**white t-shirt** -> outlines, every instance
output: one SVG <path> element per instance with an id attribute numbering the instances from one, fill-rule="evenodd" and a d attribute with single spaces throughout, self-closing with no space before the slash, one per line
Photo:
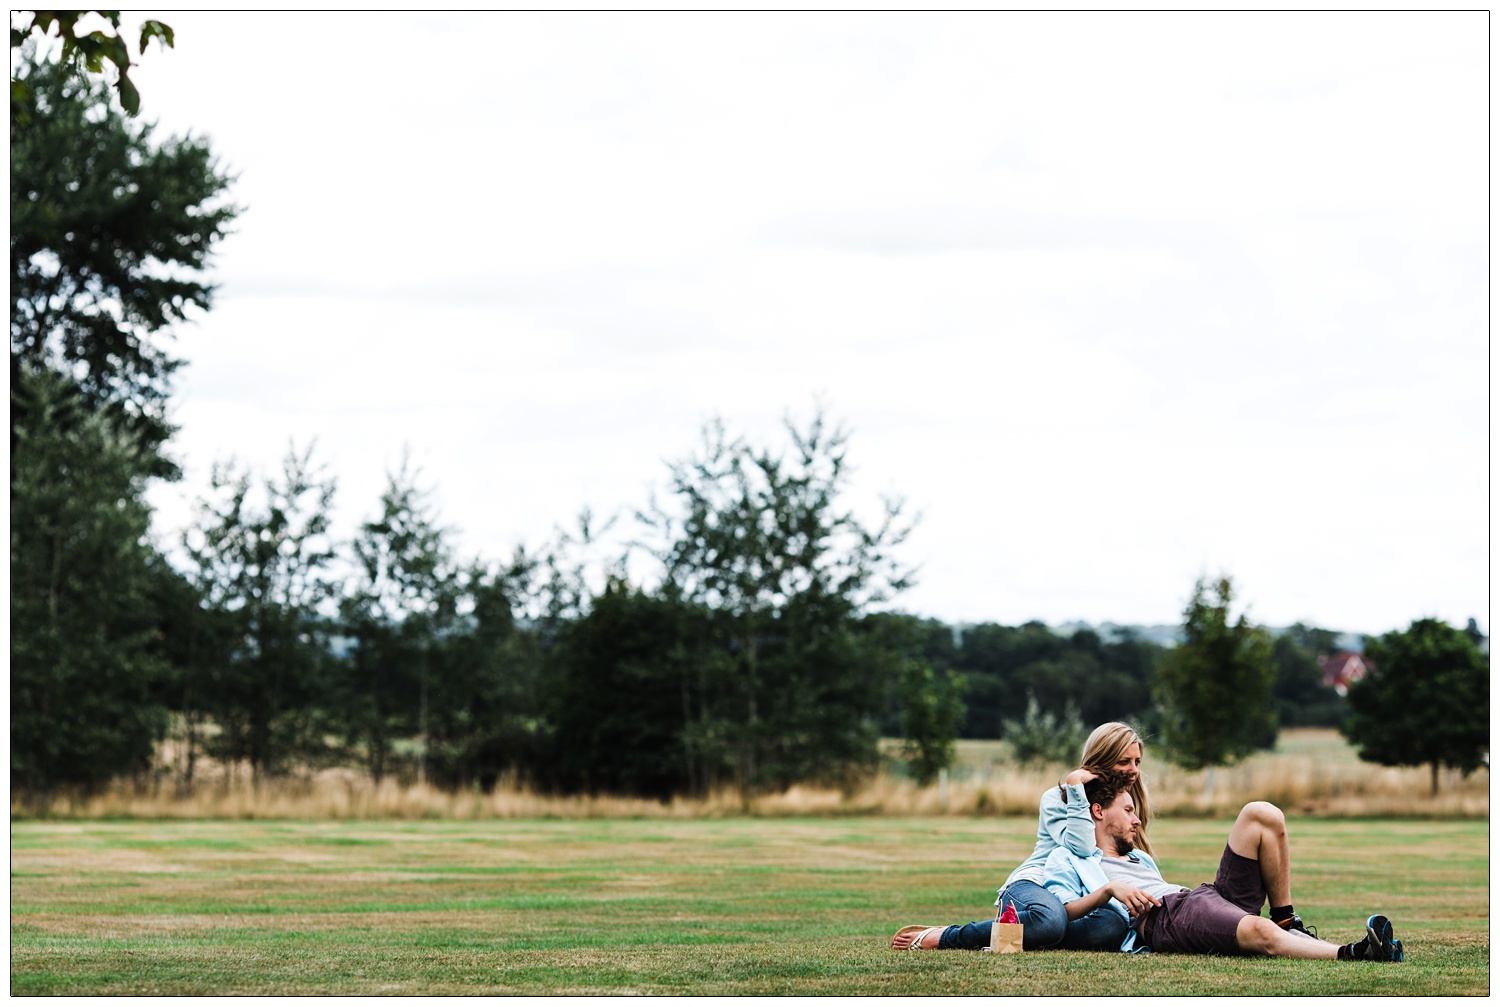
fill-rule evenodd
<path id="1" fill-rule="evenodd" d="M 1132 855 L 1121 858 L 1106 855 L 1101 858 L 1101 868 L 1110 880 L 1123 880 L 1159 900 L 1166 895 L 1186 891 L 1186 887 L 1165 882 L 1158 871 L 1150 862 Z"/>

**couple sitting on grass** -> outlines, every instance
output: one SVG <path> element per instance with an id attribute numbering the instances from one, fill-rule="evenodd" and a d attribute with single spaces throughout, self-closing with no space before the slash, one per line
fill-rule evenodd
<path id="1" fill-rule="evenodd" d="M 1149 817 L 1148 795 L 1140 771 L 1143 743 L 1129 725 L 1108 722 L 1093 731 L 1085 745 L 1082 766 L 1041 798 L 1037 847 L 1031 856 L 1012 873 L 996 899 L 997 908 L 1012 906 L 1021 924 L 1024 950 L 1059 949 L 1272 956 L 1290 958 L 1400 962 L 1405 955 L 1385 915 L 1369 916 L 1364 939 L 1341 945 L 1320 940 L 1293 910 L 1290 888 L 1290 855 L 1284 815 L 1273 805 L 1261 801 L 1245 805 L 1231 829 L 1214 881 L 1191 890 L 1165 882 L 1151 857 L 1145 833 Z M 902 927 L 891 945 L 897 950 L 980 949 L 990 945 L 991 920 L 962 925 Z M 1269 898 L 1270 919 L 1258 915 Z"/>

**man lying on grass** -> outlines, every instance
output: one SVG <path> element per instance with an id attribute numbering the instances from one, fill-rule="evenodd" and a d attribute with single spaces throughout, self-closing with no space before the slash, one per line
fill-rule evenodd
<path id="1" fill-rule="evenodd" d="M 1404 959 L 1403 948 L 1384 915 L 1369 916 L 1364 939 L 1342 946 L 1318 939 L 1294 912 L 1290 893 L 1290 855 L 1284 815 L 1272 804 L 1254 801 L 1243 808 L 1230 832 L 1214 881 L 1191 890 L 1165 882 L 1150 856 L 1134 848 L 1138 824 L 1126 774 L 1107 771 L 1085 785 L 1097 847 L 1087 859 L 1060 848 L 1048 857 L 1044 885 L 1064 903 L 1071 930 L 1076 924 L 1089 934 L 1102 934 L 1096 915 L 1107 907 L 1126 923 L 1122 941 L 1094 944 L 1102 950 L 1235 955 L 1268 955 L 1277 957 L 1398 962 Z M 1271 918 L 1258 915 L 1269 896 Z"/>

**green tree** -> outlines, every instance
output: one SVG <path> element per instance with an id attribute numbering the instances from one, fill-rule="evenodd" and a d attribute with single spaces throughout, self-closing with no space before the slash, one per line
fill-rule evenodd
<path id="1" fill-rule="evenodd" d="M 1166 652 L 1158 670 L 1157 697 L 1161 708 L 1163 736 L 1168 756 L 1186 768 L 1197 769 L 1225 765 L 1241 759 L 1263 744 L 1268 732 L 1274 739 L 1275 711 L 1273 696 L 1275 677 L 1270 637 L 1263 629 L 1250 625 L 1242 613 L 1233 623 L 1228 616 L 1233 593 L 1230 578 L 1222 577 L 1212 586 L 1214 597 L 1210 599 L 1205 581 L 1198 581 L 1184 615 L 1183 642 Z"/>
<path id="2" fill-rule="evenodd" d="M 143 494 L 150 477 L 174 477 L 177 469 L 161 452 L 171 429 L 164 410 L 175 360 L 159 346 L 166 329 L 192 306 L 208 307 L 211 289 L 200 280 L 210 252 L 237 211 L 222 202 L 227 183 L 205 145 L 188 139 L 153 143 L 150 127 L 127 121 L 112 104 L 108 85 L 96 76 L 106 60 L 117 63 L 120 99 L 135 109 L 128 59 L 107 31 L 80 31 L 77 12 L 13 12 L 11 158 L 11 418 L 13 767 L 22 786 L 47 787 L 56 782 L 92 783 L 146 766 L 166 707 L 186 709 L 190 780 L 198 690 L 212 662 L 200 639 L 212 627 L 200 620 L 196 598 L 142 536 L 150 518 Z M 61 32 L 64 65 L 39 61 L 31 33 Z M 141 36 L 171 42 L 170 28 L 150 21 Z M 118 12 L 99 12 L 117 29 Z"/>
<path id="3" fill-rule="evenodd" d="M 879 726 L 883 736 L 902 738 L 901 754 L 912 777 L 924 787 L 954 763 L 956 740 L 965 718 L 964 698 L 968 684 L 964 676 L 951 669 L 957 650 L 952 629 L 941 622 L 896 612 L 872 612 L 857 622 L 857 638 L 872 674 L 886 681 L 889 695 Z"/>
<path id="4" fill-rule="evenodd" d="M 937 671 L 922 660 L 902 660 L 899 680 L 903 715 L 903 753 L 913 777 L 920 787 L 930 785 L 941 772 L 952 765 L 955 757 L 955 742 L 964 713 L 962 698 L 964 683 L 962 677 L 951 670 Z"/>
<path id="5" fill-rule="evenodd" d="M 502 774 L 526 771 L 539 781 L 539 770 L 551 764 L 542 751 L 541 712 L 551 689 L 543 690 L 541 634 L 516 618 L 528 594 L 535 564 L 520 550 L 508 566 L 496 569 L 477 562 L 463 573 L 458 628 L 438 648 L 434 670 L 439 702 L 428 712 L 428 768 L 432 781 L 449 786 L 475 785 L 490 788 Z"/>
<path id="6" fill-rule="evenodd" d="M 565 791 L 630 793 L 662 799 L 706 784 L 705 776 L 717 776 L 703 765 L 707 740 L 693 734 L 692 709 L 704 703 L 699 675 L 710 656 L 700 652 L 706 638 L 703 613 L 675 598 L 649 595 L 613 579 L 593 601 L 587 614 L 569 624 L 551 655 L 554 672 L 548 681 L 544 709 L 551 734 L 543 779 Z"/>
<path id="7" fill-rule="evenodd" d="M 310 446 L 303 454 L 289 449 L 280 476 L 256 485 L 250 474 L 230 464 L 214 465 L 209 495 L 200 502 L 198 516 L 182 540 L 190 561 L 189 575 L 215 618 L 229 625 L 227 651 L 216 660 L 217 674 L 207 688 L 209 710 L 222 732 L 215 740 L 215 753 L 225 758 L 248 760 L 256 777 L 279 770 L 289 756 L 316 757 L 322 754 L 329 724 L 331 603 L 337 589 L 331 570 L 336 555 L 329 533 L 329 513 L 335 488 L 334 480 L 312 465 Z"/>
<path id="8" fill-rule="evenodd" d="M 1027 694 L 1035 696 L 1041 711 L 1064 718 L 1070 705 L 1089 724 L 1121 719 L 1141 723 L 1151 720 L 1151 688 L 1162 647 L 1128 635 L 1107 644 L 1093 631 L 1083 630 L 1063 637 L 1035 620 L 1018 627 L 982 624 L 965 628 L 953 664 L 969 681 L 965 737 L 1002 737 L 1004 722 L 1024 720 Z"/>
<path id="9" fill-rule="evenodd" d="M 891 554 L 910 530 L 891 500 L 879 525 L 867 524 L 840 501 L 847 481 L 847 435 L 828 426 L 820 412 L 803 431 L 787 422 L 791 450 L 754 449 L 742 440 L 728 438 L 721 422 L 705 427 L 703 451 L 670 467 L 676 511 L 654 506 L 643 518 L 655 537 L 653 553 L 664 563 L 667 593 L 709 613 L 709 626 L 728 670 L 726 681 L 702 691 L 690 716 L 699 737 L 732 751 L 736 780 L 743 794 L 810 778 L 846 781 L 878 763 L 876 722 L 886 692 L 866 660 L 854 624 L 863 610 L 907 586 L 908 575 Z"/>
<path id="10" fill-rule="evenodd" d="M 1352 713 L 1341 730 L 1365 760 L 1392 766 L 1430 766 L 1432 794 L 1438 791 L 1440 766 L 1450 766 L 1467 774 L 1489 762 L 1489 661 L 1469 635 L 1435 619 L 1419 619 L 1403 632 L 1392 632 L 1366 642 L 1364 654 L 1371 671 L 1348 689 L 1348 700 Z"/>
<path id="11" fill-rule="evenodd" d="M 12 120 L 30 120 L 33 92 L 28 81 L 14 73 L 15 51 L 26 46 L 34 34 L 46 39 L 55 27 L 61 43 L 61 63 L 75 73 L 103 74 L 105 61 L 112 65 L 116 91 L 122 108 L 132 116 L 139 112 L 139 93 L 129 78 L 129 71 L 134 65 L 126 38 L 120 32 L 120 11 L 11 11 L 11 42 L 13 73 L 11 85 Z M 171 26 L 149 18 L 140 26 L 138 52 L 143 55 L 151 40 L 159 40 L 163 47 L 174 47 L 175 37 Z M 91 14 L 108 25 L 79 33 L 79 21 L 87 22 Z"/>
<path id="12" fill-rule="evenodd" d="M 1025 715 L 1020 720 L 1006 720 L 1004 734 L 1015 761 L 1022 764 L 1073 763 L 1079 759 L 1089 732 L 1075 707 L 1070 702 L 1061 716 L 1043 711 L 1035 696 L 1028 694 Z"/>
<path id="13" fill-rule="evenodd" d="M 341 605 L 345 633 L 354 641 L 349 663 L 347 715 L 352 729 L 362 738 L 372 779 L 378 784 L 384 774 L 392 738 L 415 729 L 419 737 L 417 779 L 425 783 L 429 714 L 438 649 L 456 630 L 461 588 L 459 570 L 447 540 L 450 532 L 438 523 L 427 492 L 421 489 L 406 457 L 398 472 L 388 474 L 379 517 L 363 524 L 352 545 L 358 576 Z"/>
<path id="14" fill-rule="evenodd" d="M 155 551 L 150 557 L 153 576 L 148 604 L 155 614 L 157 651 L 165 666 L 157 684 L 156 699 L 175 715 L 168 736 L 174 742 L 175 758 L 173 768 L 179 795 L 192 793 L 198 760 L 203 751 L 214 699 L 214 684 L 222 674 L 225 657 L 233 651 L 236 626 L 235 614 L 207 608 L 198 586 Z"/>
<path id="15" fill-rule="evenodd" d="M 13 385 L 21 364 L 50 369 L 76 382 L 86 406 L 106 412 L 155 451 L 172 432 L 165 409 L 177 360 L 160 343 L 163 330 L 211 304 L 213 288 L 203 277 L 212 252 L 239 211 L 224 198 L 231 179 L 220 170 L 208 144 L 188 137 L 154 142 L 151 126 L 128 121 L 111 105 L 103 82 L 72 75 L 65 66 L 23 58 L 20 73 L 30 86 L 37 113 L 27 127 L 11 124 L 11 344 Z M 25 423 L 29 399 L 12 395 L 12 427 Z M 161 459 L 154 472 L 170 476 L 176 469 Z"/>
<path id="16" fill-rule="evenodd" d="M 157 629 L 150 600 L 152 553 L 145 540 L 150 514 L 141 498 L 146 476 L 141 447 L 79 402 L 75 389 L 50 371 L 21 368 L 16 392 L 30 396 L 36 420 L 22 431 L 11 456 L 11 785 L 40 796 L 57 784 L 96 785 L 115 775 L 147 768 L 166 713 L 152 695 L 165 669 L 153 648 Z"/>

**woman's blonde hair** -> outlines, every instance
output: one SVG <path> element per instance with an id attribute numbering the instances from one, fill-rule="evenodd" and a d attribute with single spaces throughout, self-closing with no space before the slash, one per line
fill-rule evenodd
<path id="1" fill-rule="evenodd" d="M 1143 759 L 1145 754 L 1145 745 L 1137 731 L 1128 724 L 1110 721 L 1095 728 L 1086 741 L 1083 751 L 1081 767 L 1095 773 L 1113 769 L 1131 745 L 1138 745 Z M 1154 857 L 1146 834 L 1150 818 L 1149 794 L 1145 774 L 1139 774 L 1129 790 L 1135 805 L 1135 812 L 1141 823 L 1138 832 L 1135 845 Z"/>

